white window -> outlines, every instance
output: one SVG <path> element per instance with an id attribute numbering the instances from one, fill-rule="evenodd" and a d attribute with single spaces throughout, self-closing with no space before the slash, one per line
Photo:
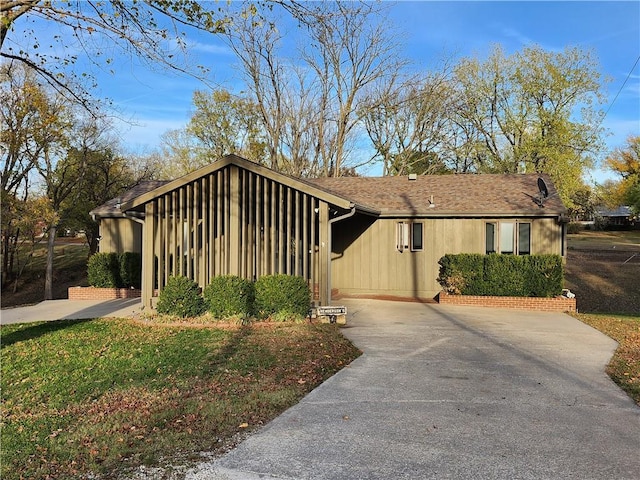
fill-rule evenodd
<path id="1" fill-rule="evenodd" d="M 511 254 L 515 253 L 514 245 L 515 237 L 515 223 L 511 222 L 500 222 L 499 226 L 500 232 L 500 237 L 499 252 L 503 254 Z"/>
<path id="2" fill-rule="evenodd" d="M 419 222 L 412 223 L 408 222 L 398 222 L 396 228 L 396 247 L 399 252 L 409 249 L 412 251 L 422 251 L 424 247 L 424 234 L 423 223 Z"/>
<path id="3" fill-rule="evenodd" d="M 396 230 L 396 247 L 399 252 L 402 252 L 410 247 L 409 223 L 403 222 L 398 222 Z"/>
<path id="4" fill-rule="evenodd" d="M 527 255 L 531 253 L 531 224 L 526 222 L 505 221 L 507 222 L 487 222 L 485 225 L 485 250 L 487 254 L 498 252 L 504 254 L 510 254 Z"/>

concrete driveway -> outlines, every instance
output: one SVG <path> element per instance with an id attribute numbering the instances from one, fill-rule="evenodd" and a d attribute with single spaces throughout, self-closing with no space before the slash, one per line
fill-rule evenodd
<path id="1" fill-rule="evenodd" d="M 83 319 L 105 317 L 130 317 L 141 312 L 141 301 L 138 297 L 130 299 L 100 300 L 47 300 L 34 305 L 0 310 L 0 325 L 41 321 L 51 321 L 65 319 Z"/>
<path id="2" fill-rule="evenodd" d="M 636 479 L 640 473 L 640 409 L 610 381 L 603 371 L 617 343 L 568 315 L 365 300 L 344 301 L 349 308 L 348 327 L 343 331 L 365 354 L 308 395 L 304 399 L 216 462 L 202 464 L 188 472 L 187 479 L 436 479 Z"/>

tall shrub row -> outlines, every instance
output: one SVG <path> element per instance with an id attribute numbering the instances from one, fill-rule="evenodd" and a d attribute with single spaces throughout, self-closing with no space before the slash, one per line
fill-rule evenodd
<path id="1" fill-rule="evenodd" d="M 491 254 L 487 255 L 475 254 L 447 254 L 439 260 L 440 269 L 438 281 L 446 292 L 455 294 L 491 296 L 553 297 L 562 293 L 564 277 L 563 261 L 560 255 L 530 255 L 524 256 Z"/>
<path id="2" fill-rule="evenodd" d="M 88 275 L 88 281 L 91 286 L 103 288 L 141 288 L 141 256 L 139 253 L 125 252 L 121 254 L 101 252 L 93 255 L 89 258 L 87 271 Z"/>
<path id="3" fill-rule="evenodd" d="M 215 276 L 204 290 L 201 296 L 196 283 L 183 277 L 170 277 L 169 281 L 160 294 L 157 311 L 183 317 L 200 315 L 206 309 L 216 318 L 227 318 L 238 317 L 244 319 L 254 315 L 261 319 L 284 320 L 299 319 L 307 315 L 310 305 L 311 293 L 306 281 L 301 277 L 279 274 L 260 277 L 255 283 L 233 275 Z M 183 306 L 188 304 L 188 314 Z M 195 313 L 200 307 L 202 312 Z M 176 308 L 170 307 L 176 304 Z"/>

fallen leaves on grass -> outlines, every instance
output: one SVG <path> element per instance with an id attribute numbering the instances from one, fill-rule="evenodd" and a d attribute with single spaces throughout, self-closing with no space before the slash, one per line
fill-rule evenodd
<path id="1" fill-rule="evenodd" d="M 226 329 L 154 326 L 119 320 L 88 321 L 2 327 L 3 354 L 2 371 L 2 432 L 3 460 L 0 474 L 3 480 L 26 478 L 114 478 L 124 468 L 157 464 L 163 459 L 187 458 L 197 452 L 215 450 L 229 444 L 239 431 L 248 431 L 265 423 L 295 402 L 319 383 L 353 360 L 359 353 L 339 332 L 335 326 L 303 324 L 275 324 Z"/>
<path id="2" fill-rule="evenodd" d="M 636 403 L 640 406 L 640 317 L 611 315 L 578 314 L 577 318 L 617 341 L 619 345 L 607 368 L 607 373 L 612 379 L 616 383 L 633 398 Z"/>

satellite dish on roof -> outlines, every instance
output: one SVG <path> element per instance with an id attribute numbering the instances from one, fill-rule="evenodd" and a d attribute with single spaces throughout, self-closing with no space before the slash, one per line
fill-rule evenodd
<path id="1" fill-rule="evenodd" d="M 549 191 L 545 181 L 540 177 L 539 177 L 537 181 L 537 183 L 539 190 L 540 198 L 542 199 L 546 199 L 549 195 Z"/>
<path id="2" fill-rule="evenodd" d="M 543 178 L 539 177 L 537 181 L 537 184 L 539 192 L 538 195 L 534 196 L 527 193 L 524 194 L 528 196 L 541 208 L 545 207 L 544 206 L 546 201 L 553 197 L 557 196 L 557 192 L 551 195 L 550 196 L 548 187 L 546 183 Z"/>

